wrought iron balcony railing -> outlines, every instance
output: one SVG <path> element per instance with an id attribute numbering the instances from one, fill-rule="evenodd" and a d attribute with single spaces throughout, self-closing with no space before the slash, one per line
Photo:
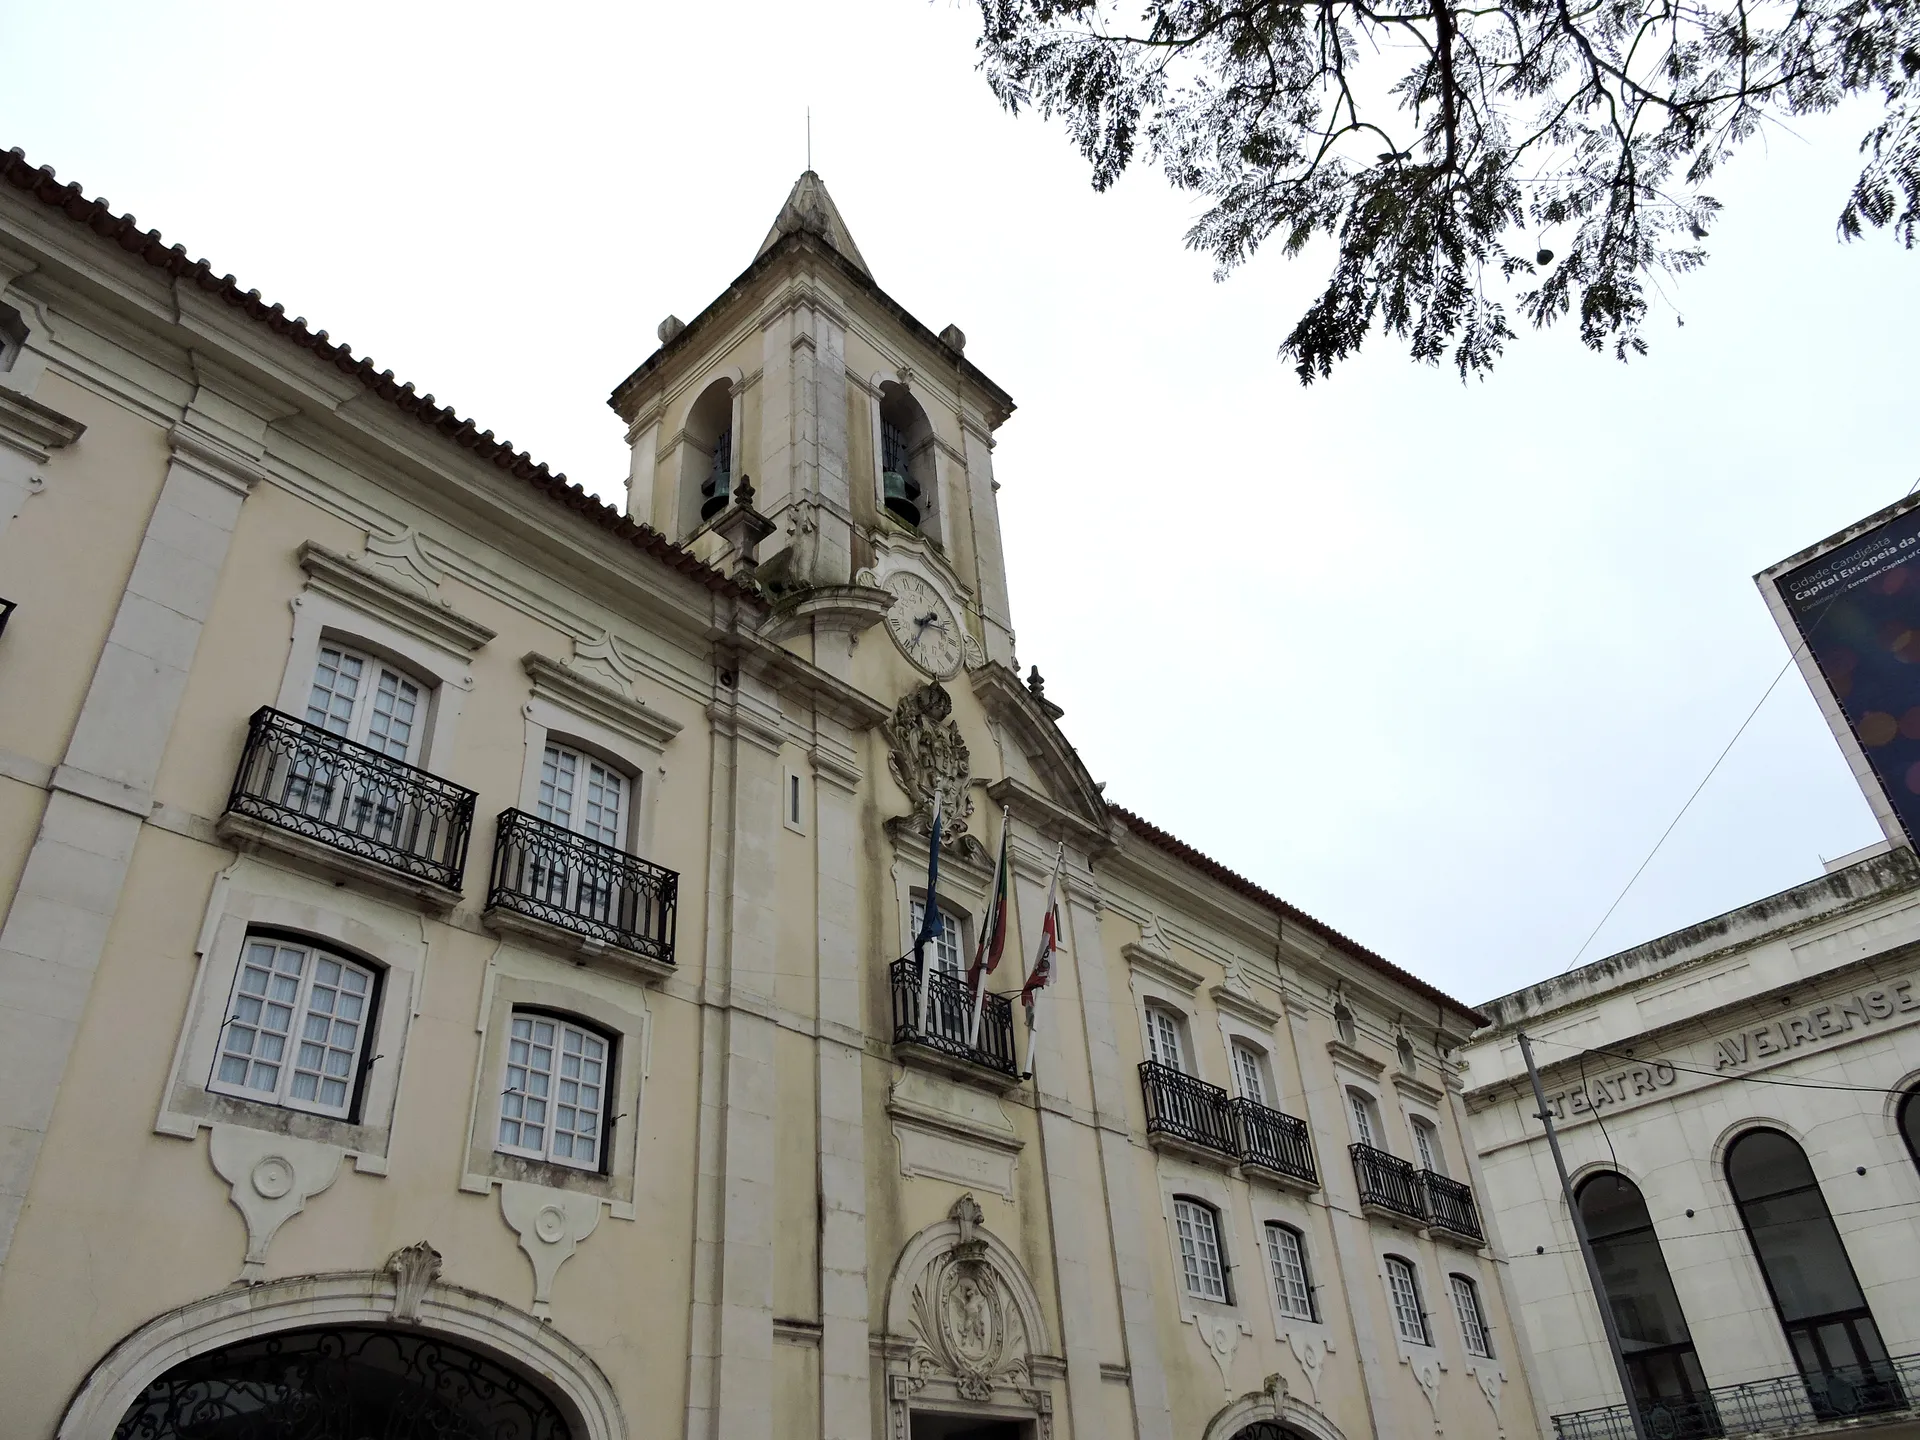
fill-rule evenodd
<path id="1" fill-rule="evenodd" d="M 1384 1209 L 1422 1224 L 1427 1223 L 1426 1192 L 1421 1182 L 1421 1173 L 1410 1162 L 1363 1143 L 1353 1143 L 1349 1147 L 1362 1204 Z"/>
<path id="2" fill-rule="evenodd" d="M 1149 1135 L 1161 1134 L 1235 1158 L 1240 1154 L 1227 1091 L 1152 1060 L 1141 1062 L 1140 1071 Z"/>
<path id="3" fill-rule="evenodd" d="M 1896 1417 L 1920 1412 L 1920 1355 L 1905 1355 L 1863 1366 L 1839 1366 L 1809 1375 L 1794 1375 L 1719 1387 L 1684 1397 L 1638 1402 L 1646 1433 L 1662 1440 L 1706 1440 L 1710 1437 L 1818 1433 L 1860 1416 Z M 1623 1404 L 1552 1416 L 1557 1440 L 1632 1440 L 1633 1432 L 1627 1407 Z"/>
<path id="4" fill-rule="evenodd" d="M 677 873 L 517 809 L 507 809 L 498 816 L 487 908 L 508 910 L 669 966 L 673 965 L 677 899 Z"/>
<path id="5" fill-rule="evenodd" d="M 476 798 L 475 792 L 267 706 L 254 712 L 227 809 L 393 871 L 455 892 L 461 887 Z"/>
<path id="6" fill-rule="evenodd" d="M 1009 1077 L 1017 1076 L 1011 997 L 990 992 L 984 996 L 978 1034 L 973 1044 L 967 1043 L 974 999 L 963 978 L 936 969 L 927 981 L 927 1015 L 921 1016 L 921 969 L 911 955 L 893 962 L 890 968 L 895 1045 L 915 1044 Z"/>
<path id="7" fill-rule="evenodd" d="M 1259 1104 L 1244 1097 L 1236 1097 L 1228 1102 L 1239 1156 L 1244 1165 L 1255 1166 L 1313 1187 L 1317 1182 L 1309 1129 L 1303 1120 Z"/>
<path id="8" fill-rule="evenodd" d="M 1482 1242 L 1484 1238 L 1472 1192 L 1469 1186 L 1424 1168 L 1419 1172 L 1425 1191 L 1426 1207 L 1430 1225 L 1476 1243 Z"/>

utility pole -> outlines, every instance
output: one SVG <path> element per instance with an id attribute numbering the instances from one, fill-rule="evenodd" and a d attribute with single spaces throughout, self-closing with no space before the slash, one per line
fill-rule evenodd
<path id="1" fill-rule="evenodd" d="M 1648 1440 L 1623 1352 L 1617 1328 L 1585 1222 L 1575 1198 L 1529 1040 L 1523 1031 L 1517 1036 L 1558 1176 L 1565 1201 L 1598 1307 L 1605 1336 L 1622 1390 L 1634 1440 Z"/>

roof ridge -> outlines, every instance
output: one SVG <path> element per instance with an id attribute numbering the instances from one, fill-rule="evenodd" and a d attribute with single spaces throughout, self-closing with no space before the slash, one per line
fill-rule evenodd
<path id="1" fill-rule="evenodd" d="M 1152 845 L 1194 866 L 1242 895 L 1336 943 L 1367 964 L 1483 1026 L 1492 1023 L 1488 1017 L 1314 917 L 1124 807 L 1108 801 L 1109 811 L 1134 833 Z"/>
<path id="2" fill-rule="evenodd" d="M 763 605 L 756 595 L 648 525 L 636 521 L 530 455 L 437 403 L 434 396 L 397 379 L 391 370 L 377 371 L 371 358 L 356 357 L 346 344 L 333 341 L 326 330 L 312 330 L 304 317 L 288 317 L 282 304 L 265 302 L 257 289 L 242 291 L 232 273 L 216 277 L 209 261 L 192 259 L 182 244 L 167 245 L 157 228 L 141 231 L 133 215 L 115 214 L 105 199 L 88 199 L 77 182 L 59 183 L 51 166 L 32 166 L 19 146 L 0 152 L 0 179 L 176 279 L 189 280 L 295 344 L 310 351 L 449 440 L 583 516 L 592 523 L 716 592 Z"/>

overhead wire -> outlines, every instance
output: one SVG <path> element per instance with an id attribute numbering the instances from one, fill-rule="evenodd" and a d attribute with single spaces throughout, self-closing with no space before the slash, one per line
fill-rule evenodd
<path id="1" fill-rule="evenodd" d="M 1653 860 L 1782 680 L 1811 642 L 1814 633 L 1837 598 L 1837 593 L 1823 605 L 1778 672 L 1704 775 L 1577 950 L 1572 960 L 1561 974 L 1577 968 L 1586 951 Z M 1905 495 L 1910 498 L 1920 488 L 1920 478 L 1916 480 Z"/>
<path id="2" fill-rule="evenodd" d="M 1717 1235 L 1749 1233 L 1749 1230 L 1760 1230 L 1802 1223 L 1798 1220 L 1761 1222 L 1749 1227 L 1744 1225 L 1703 1230 L 1690 1229 L 1664 1238 L 1693 1239 Z M 1833 1219 L 1915 1208 L 1920 1202 L 1910 1200 L 1848 1210 L 1827 1212 Z M 1530 1250 L 1523 1249 L 1512 1252 L 1513 1258 L 1536 1258 L 1548 1256 L 1578 1254 L 1579 1250 L 1577 1246 L 1565 1246 L 1535 1247 Z"/>

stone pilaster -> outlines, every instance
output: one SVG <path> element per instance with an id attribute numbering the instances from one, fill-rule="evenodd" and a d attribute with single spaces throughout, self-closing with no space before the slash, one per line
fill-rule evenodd
<path id="1" fill-rule="evenodd" d="M 772 1380 L 776 1098 L 774 984 L 777 931 L 773 909 L 782 734 L 777 698 L 748 676 L 726 672 L 710 708 L 714 740 L 705 981 L 703 988 L 702 1067 L 687 1435 L 706 1440 L 763 1440 L 772 1433 Z"/>
<path id="2" fill-rule="evenodd" d="M 154 809 L 154 785 L 244 499 L 261 475 L 255 458 L 183 421 L 171 434 L 172 460 L 62 762 L 54 769 L 49 800 L 0 937 L 0 1227 L 0 1270 L 5 1262 L 144 818 Z"/>
<path id="3" fill-rule="evenodd" d="M 1062 887 L 1061 904 L 1088 1051 L 1094 1118 L 1122 1328 L 1130 1377 L 1129 1390 L 1137 1440 L 1173 1440 L 1171 1405 L 1158 1341 L 1149 1261 L 1137 1183 L 1138 1154 L 1128 1140 L 1126 1086 L 1132 1079 L 1121 1059 L 1113 1026 L 1115 1004 L 1108 987 L 1110 973 L 1100 933 L 1097 893 L 1086 876 L 1085 861 L 1069 852 L 1069 879 Z M 1118 1013 L 1125 1014 L 1129 1006 L 1122 1001 Z"/>
<path id="4" fill-rule="evenodd" d="M 818 1147 L 821 1440 L 869 1440 L 872 1414 L 863 1104 L 863 1023 L 857 865 L 861 852 L 856 794 L 862 775 L 849 731 L 825 718 L 819 720 L 812 760 L 817 887 Z"/>
<path id="5" fill-rule="evenodd" d="M 1366 1217 L 1360 1212 L 1357 1183 L 1343 1147 L 1338 1143 L 1320 1148 L 1321 1192 L 1329 1200 L 1328 1213 L 1340 1289 L 1345 1298 L 1355 1350 L 1359 1358 L 1370 1421 L 1377 1430 L 1398 1412 L 1388 1391 L 1387 1376 L 1372 1319 L 1372 1297 L 1379 1283 Z M 1321 1057 L 1326 1053 L 1311 1034 L 1308 1012 L 1290 996 L 1286 1006 L 1293 1048 L 1300 1070 L 1301 1094 L 1311 1134 L 1332 1141 L 1348 1133 L 1346 1112 L 1336 1077 L 1330 1084 Z"/>
<path id="6" fill-rule="evenodd" d="M 974 546 L 974 578 L 985 628 L 985 646 L 990 660 L 1009 666 L 1014 665 L 1014 649 L 1004 555 L 997 508 L 997 485 L 992 476 L 992 439 L 987 430 L 970 417 L 962 416 L 962 429 L 965 448 L 965 470 Z"/>

